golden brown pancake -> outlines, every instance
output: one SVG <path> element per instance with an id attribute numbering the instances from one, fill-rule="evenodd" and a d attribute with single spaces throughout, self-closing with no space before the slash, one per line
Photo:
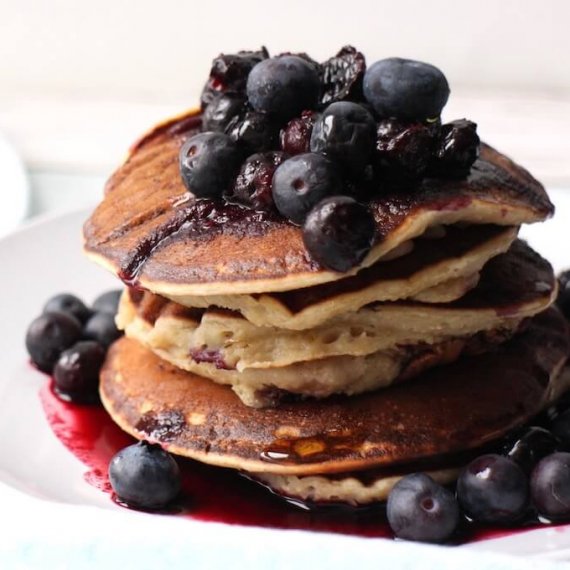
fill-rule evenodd
<path id="1" fill-rule="evenodd" d="M 275 409 L 255 409 L 245 406 L 230 389 L 170 365 L 132 339 L 124 338 L 112 345 L 101 375 L 100 392 L 104 405 L 117 424 L 135 437 L 158 441 L 172 452 L 212 464 L 254 472 L 299 475 L 339 473 L 399 464 L 475 448 L 495 439 L 534 416 L 566 388 L 559 373 L 570 350 L 567 324 L 557 310 L 550 309 L 531 320 L 526 330 L 494 351 L 474 357 L 466 357 L 452 364 L 429 371 L 416 381 L 362 396 L 300 401 L 282 405 Z"/>
<path id="2" fill-rule="evenodd" d="M 195 199 L 186 189 L 179 174 L 178 153 L 183 142 L 200 127 L 200 117 L 195 111 L 162 125 L 133 148 L 129 158 L 108 181 L 105 198 L 84 226 L 85 250 L 89 256 L 123 278 L 164 296 L 238 294 L 293 290 L 338 280 L 348 275 L 326 270 L 313 260 L 303 244 L 301 229 L 280 217 L 227 204 Z M 525 170 L 490 147 L 482 144 L 480 156 L 465 180 L 425 179 L 414 193 L 384 193 L 369 204 L 376 221 L 377 235 L 376 244 L 359 267 L 355 267 L 349 274 L 356 274 L 361 268 L 370 266 L 401 244 L 422 234 L 431 226 L 456 223 L 491 224 L 514 226 L 543 220 L 552 214 L 553 208 L 542 186 Z"/>

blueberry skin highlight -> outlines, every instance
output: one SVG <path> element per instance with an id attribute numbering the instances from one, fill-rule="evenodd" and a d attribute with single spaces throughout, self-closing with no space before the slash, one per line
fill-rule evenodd
<path id="1" fill-rule="evenodd" d="M 438 543 L 444 542 L 450 538 L 459 525 L 460 513 L 457 501 L 451 492 L 437 483 L 430 477 L 423 473 L 416 473 L 405 476 L 395 484 L 388 497 L 387 506 L 387 515 L 388 521 L 396 537 L 409 540 Z"/>
<path id="2" fill-rule="evenodd" d="M 109 478 L 112 487 L 119 500 L 134 508 L 156 510 L 164 508 L 179 494 L 181 487 L 181 477 L 179 467 L 174 458 L 157 444 L 141 441 L 118 452 L 112 459 L 109 466 Z"/>
<path id="3" fill-rule="evenodd" d="M 413 60 L 398 58 L 388 58 L 376 62 L 365 72 L 363 83 L 363 92 L 366 99 L 373 107 L 380 118 L 388 118 L 392 117 L 408 121 L 423 120 L 439 116 L 448 99 L 450 91 L 447 80 L 442 72 L 434 66 L 426 63 Z"/>
<path id="4" fill-rule="evenodd" d="M 246 89 L 249 102 L 256 111 L 272 114 L 284 119 L 289 119 L 299 114 L 306 109 L 312 109 L 316 107 L 318 100 L 320 88 L 319 76 L 315 67 L 301 57 L 292 55 L 283 55 L 264 60 L 254 66 L 249 75 Z"/>

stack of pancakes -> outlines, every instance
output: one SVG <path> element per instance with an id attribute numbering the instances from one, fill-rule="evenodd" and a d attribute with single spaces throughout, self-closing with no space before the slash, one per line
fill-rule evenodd
<path id="1" fill-rule="evenodd" d="M 108 183 L 104 199 L 85 225 L 85 250 L 91 258 L 119 275 L 127 284 L 116 320 L 127 335 L 112 347 L 101 377 L 101 399 L 116 423 L 136 437 L 156 440 L 175 453 L 216 465 L 235 468 L 294 501 L 364 504 L 385 499 L 395 481 L 408 471 L 428 471 L 439 481 L 450 482 L 465 461 L 541 411 L 566 388 L 562 369 L 570 347 L 566 324 L 558 312 L 550 307 L 556 295 L 556 280 L 549 264 L 516 236 L 520 225 L 544 220 L 554 212 L 543 187 L 521 167 L 484 144 L 468 178 L 461 180 L 425 179 L 415 192 L 380 195 L 369 204 L 377 225 L 377 242 L 363 262 L 346 274 L 325 270 L 308 255 L 299 228 L 277 216 L 226 203 L 197 200 L 185 189 L 178 171 L 178 151 L 185 140 L 199 129 L 200 117 L 195 112 L 159 126 L 140 141 Z"/>

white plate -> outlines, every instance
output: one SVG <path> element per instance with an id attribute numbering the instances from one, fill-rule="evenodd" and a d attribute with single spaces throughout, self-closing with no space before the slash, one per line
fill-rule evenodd
<path id="1" fill-rule="evenodd" d="M 28 210 L 29 204 L 29 186 L 28 181 L 22 161 L 15 150 L 0 133 L 0 191 L 2 198 L 2 208 L 0 208 L 0 236 L 8 233 L 16 228 L 24 218 Z"/>
<path id="2" fill-rule="evenodd" d="M 88 542 L 91 560 L 96 560 L 100 547 L 112 544 L 115 555 L 144 533 L 144 544 L 138 541 L 137 554 L 145 553 L 147 563 L 151 559 L 150 544 L 160 544 L 164 556 L 176 557 L 186 548 L 193 547 L 192 561 L 202 560 L 214 567 L 238 558 L 262 567 L 271 562 L 275 567 L 286 567 L 291 555 L 304 555 L 303 561 L 326 562 L 329 568 L 381 559 L 393 568 L 410 566 L 401 565 L 420 558 L 424 568 L 436 567 L 440 570 L 460 564 L 466 569 L 475 560 L 479 569 L 487 551 L 550 560 L 570 560 L 570 527 L 546 528 L 456 548 L 445 548 L 297 531 L 280 531 L 230 526 L 134 512 L 118 507 L 106 496 L 83 481 L 85 467 L 55 438 L 45 420 L 38 397 L 38 390 L 46 378 L 29 366 L 23 340 L 28 323 L 39 313 L 45 300 L 56 292 L 71 291 L 90 301 L 103 290 L 117 286 L 116 279 L 85 259 L 81 253 L 81 225 L 88 212 L 76 212 L 32 224 L 0 241 L 0 251 L 2 315 L 0 329 L 1 362 L 0 387 L 0 508 L 3 521 L 11 520 L 3 535 L 3 541 L 14 544 L 13 556 L 28 557 L 36 546 L 49 540 L 64 547 L 68 559 L 83 555 Z M 555 220 L 523 232 L 538 249 L 552 259 L 558 269 L 570 264 L 570 253 L 563 239 L 570 220 L 570 193 L 558 192 L 552 195 L 560 210 Z M 522 558 L 507 567 L 526 567 Z M 288 536 L 285 554 L 283 536 Z M 41 567 L 50 567 L 44 558 Z M 299 567 L 306 566 L 296 557 Z"/>

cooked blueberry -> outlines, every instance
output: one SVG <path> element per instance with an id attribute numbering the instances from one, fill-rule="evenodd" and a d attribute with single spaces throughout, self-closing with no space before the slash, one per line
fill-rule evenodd
<path id="1" fill-rule="evenodd" d="M 182 180 L 188 189 L 198 198 L 214 198 L 219 197 L 228 190 L 238 168 L 241 156 L 236 144 L 229 136 L 221 133 L 205 132 L 189 138 L 181 147 L 179 157 Z"/>
<path id="2" fill-rule="evenodd" d="M 543 458 L 537 465 L 532 473 L 530 484 L 532 502 L 539 514 L 553 521 L 570 520 L 570 453 L 558 452 Z"/>
<path id="3" fill-rule="evenodd" d="M 242 116 L 236 117 L 227 125 L 227 132 L 232 139 L 247 153 L 261 152 L 277 148 L 279 132 L 279 125 L 267 114 L 251 111 Z"/>
<path id="4" fill-rule="evenodd" d="M 310 140 L 314 124 L 317 117 L 317 113 L 313 111 L 303 111 L 300 117 L 292 118 L 281 132 L 280 135 L 280 144 L 283 151 L 291 156 L 299 154 L 310 152 Z"/>
<path id="5" fill-rule="evenodd" d="M 175 459 L 158 445 L 142 441 L 118 452 L 112 459 L 109 466 L 109 477 L 112 488 L 119 500 L 134 508 L 153 510 L 162 509 L 175 499 L 181 489 L 181 477 L 179 468 Z"/>
<path id="6" fill-rule="evenodd" d="M 524 514 L 528 506 L 529 490 L 528 481 L 523 471 L 514 461 L 495 454 L 488 454 L 480 457 L 471 462 L 460 474 L 457 484 L 457 495 L 460 505 L 468 517 L 476 521 L 497 524 L 504 524 L 514 522 Z"/>
<path id="7" fill-rule="evenodd" d="M 63 397 L 76 402 L 91 403 L 98 401 L 98 395 L 99 373 L 105 358 L 105 350 L 102 345 L 94 341 L 82 341 L 77 343 L 70 348 L 62 352 L 54 368 L 54 382 L 56 391 Z"/>
<path id="8" fill-rule="evenodd" d="M 213 60 L 209 78 L 204 87 L 201 97 L 202 110 L 204 109 L 221 93 L 229 92 L 238 93 L 245 93 L 247 78 L 252 68 L 258 63 L 269 56 L 264 46 L 260 51 L 241 51 L 236 54 L 221 54 Z"/>
<path id="9" fill-rule="evenodd" d="M 86 323 L 83 330 L 83 337 L 87 339 L 96 341 L 106 348 L 121 336 L 121 332 L 117 328 L 113 314 L 101 312 L 99 313 L 95 313 Z"/>
<path id="10" fill-rule="evenodd" d="M 556 437 L 551 432 L 544 428 L 536 426 L 531 426 L 526 428 L 516 436 L 515 440 L 508 443 L 504 449 L 504 454 L 510 459 L 516 462 L 522 468 L 525 473 L 529 474 L 537 463 L 544 457 L 558 450 L 560 443 Z"/>
<path id="11" fill-rule="evenodd" d="M 564 449 L 570 450 L 570 409 L 568 409 L 559 413 L 552 422 L 551 427 L 552 432 L 559 440 Z"/>
<path id="12" fill-rule="evenodd" d="M 477 125 L 469 120 L 461 119 L 442 125 L 439 138 L 435 148 L 434 157 L 432 168 L 434 174 L 445 177 L 463 177 L 467 175 L 479 154 L 479 146 L 480 140 L 476 131 Z"/>
<path id="13" fill-rule="evenodd" d="M 58 312 L 50 312 L 42 315 L 34 320 L 28 328 L 25 341 L 27 349 L 33 363 L 42 371 L 51 373 L 55 364 L 63 351 L 71 346 L 81 337 L 81 323 L 69 314 Z"/>
<path id="14" fill-rule="evenodd" d="M 303 238 L 305 246 L 313 258 L 325 268 L 341 272 L 346 272 L 360 263 L 370 250 L 373 244 L 375 233 L 375 222 L 370 212 L 366 207 L 347 196 L 336 196 L 322 200 L 316 205 L 307 216 L 303 230 Z"/>
<path id="15" fill-rule="evenodd" d="M 223 132 L 233 118 L 239 115 L 244 111 L 246 100 L 245 95 L 228 92 L 220 94 L 214 98 L 204 111 L 202 119 L 202 130 L 207 131 Z"/>
<path id="16" fill-rule="evenodd" d="M 323 86 L 320 100 L 322 104 L 329 104 L 333 102 L 344 100 L 356 100 L 358 101 L 362 99 L 362 83 L 366 67 L 364 55 L 351 46 L 345 46 L 338 52 L 336 56 L 331 58 L 322 64 L 322 80 Z"/>
<path id="17" fill-rule="evenodd" d="M 334 164 L 324 156 L 312 153 L 305 153 L 293 157 L 285 161 L 277 168 L 273 177 L 273 186 L 272 191 L 275 204 L 279 212 L 284 216 L 297 224 L 301 224 L 312 207 L 325 197 L 339 194 L 342 190 L 341 179 Z"/>
<path id="18" fill-rule="evenodd" d="M 233 196 L 239 202 L 255 209 L 268 211 L 274 209 L 274 205 L 272 193 L 272 181 L 275 170 L 286 158 L 286 155 L 282 152 L 276 151 L 274 152 L 259 153 L 251 156 L 243 163 L 234 185 Z"/>
<path id="19" fill-rule="evenodd" d="M 286 119 L 292 118 L 305 109 L 312 109 L 316 107 L 320 88 L 318 71 L 311 64 L 301 57 L 292 55 L 285 55 L 264 60 L 257 64 L 250 73 L 247 82 L 247 95 L 250 103 L 255 110 L 273 114 Z"/>
<path id="20" fill-rule="evenodd" d="M 394 119 L 387 119 L 379 122 L 377 132 L 375 163 L 379 176 L 388 181 L 396 183 L 419 179 L 424 175 L 432 156 L 433 138 L 429 128 L 421 123 L 404 124 Z"/>
<path id="21" fill-rule="evenodd" d="M 568 271 L 561 272 L 558 277 L 559 290 L 558 295 L 556 302 L 557 305 L 560 310 L 567 319 L 570 319 L 570 270 L 566 270 Z"/>
<path id="22" fill-rule="evenodd" d="M 382 118 L 394 117 L 402 120 L 411 121 L 423 120 L 439 116 L 447 101 L 450 92 L 447 80 L 441 71 L 432 65 L 417 61 L 398 58 L 388 58 L 374 63 L 365 73 L 363 83 L 363 92 L 366 99 L 373 107 L 378 115 Z"/>
<path id="23" fill-rule="evenodd" d="M 94 311 L 108 313 L 114 315 L 117 313 L 120 299 L 122 292 L 121 290 L 110 290 L 98 296 L 93 303 L 92 308 Z"/>
<path id="24" fill-rule="evenodd" d="M 50 298 L 45 305 L 43 309 L 43 313 L 54 312 L 61 312 L 69 314 L 78 320 L 83 323 L 90 317 L 91 312 L 87 306 L 83 302 L 83 301 L 74 295 L 67 293 L 62 293 Z"/>
<path id="25" fill-rule="evenodd" d="M 367 165 L 374 150 L 376 134 L 376 124 L 371 114 L 362 106 L 356 103 L 345 101 L 330 104 L 316 121 L 312 132 L 310 145 L 311 151 L 323 153 L 352 172 L 358 172 Z"/>
<path id="26" fill-rule="evenodd" d="M 387 504 L 387 516 L 390 526 L 396 537 L 408 540 L 427 542 L 444 542 L 450 538 L 457 528 L 459 523 L 459 507 L 457 501 L 451 492 L 437 483 L 428 475 L 421 473 L 414 473 L 406 476 L 399 480 L 389 494 Z"/>

